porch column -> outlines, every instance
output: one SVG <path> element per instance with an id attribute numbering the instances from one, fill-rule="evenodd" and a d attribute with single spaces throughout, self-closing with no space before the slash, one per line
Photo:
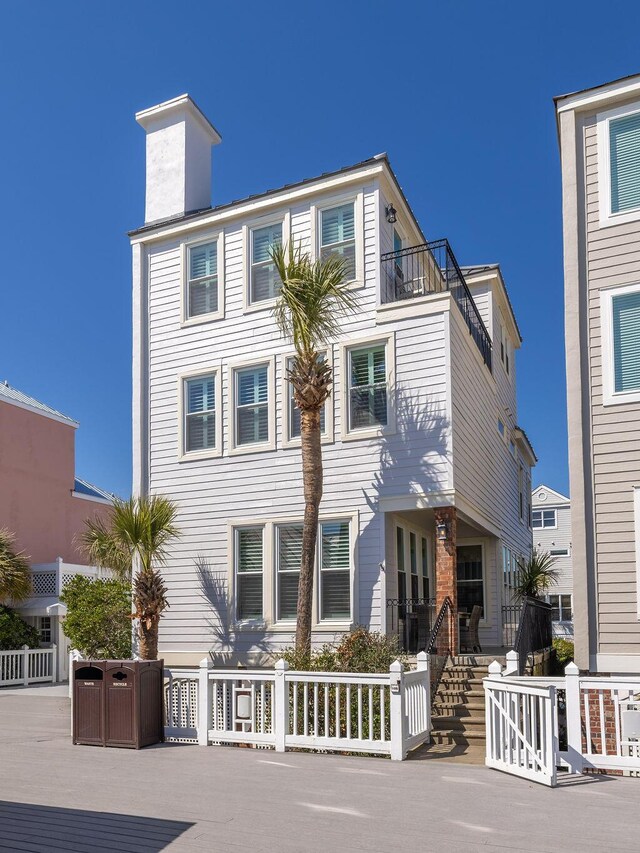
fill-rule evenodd
<path id="1" fill-rule="evenodd" d="M 436 615 L 447 596 L 451 599 L 453 606 L 453 617 L 450 621 L 448 643 L 453 655 L 459 652 L 459 634 L 457 591 L 457 564 L 456 553 L 457 531 L 457 519 L 455 506 L 435 508 L 434 513 L 436 529 L 435 566 L 435 583 Z M 445 643 L 447 638 L 446 628 L 443 624 L 441 634 Z M 446 531 L 445 537 L 441 538 L 443 524 Z"/>

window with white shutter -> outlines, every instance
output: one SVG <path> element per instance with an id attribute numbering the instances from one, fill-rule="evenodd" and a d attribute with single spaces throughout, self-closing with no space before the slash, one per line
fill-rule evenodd
<path id="1" fill-rule="evenodd" d="M 282 222 L 263 227 L 252 229 L 250 233 L 251 252 L 250 267 L 250 303 L 255 303 L 273 299 L 277 296 L 281 283 L 280 279 L 270 253 L 273 248 L 282 244 Z"/>
<path id="2" fill-rule="evenodd" d="M 388 419 L 387 403 L 388 399 L 386 353 L 385 344 L 349 349 L 349 430 L 355 430 L 387 425 Z"/>
<path id="3" fill-rule="evenodd" d="M 187 319 L 218 312 L 219 303 L 218 284 L 218 245 L 216 240 L 212 242 L 188 247 Z"/>
<path id="4" fill-rule="evenodd" d="M 276 574 L 277 594 L 277 620 L 295 620 L 297 616 L 298 588 L 302 551 L 302 538 L 303 528 L 301 524 L 283 525 L 277 527 L 277 569 Z"/>
<path id="5" fill-rule="evenodd" d="M 614 389 L 616 393 L 640 390 L 640 290 L 629 293 L 621 294 L 612 297 L 613 352 L 614 363 Z"/>
<path id="6" fill-rule="evenodd" d="M 269 370 L 267 364 L 234 370 L 235 392 L 235 445 L 240 446 L 254 444 L 266 444 L 269 440 Z"/>
<path id="7" fill-rule="evenodd" d="M 320 211 L 320 256 L 323 260 L 331 256 L 336 256 L 344 259 L 346 268 L 346 279 L 351 282 L 356 276 L 356 245 L 355 222 L 355 205 L 353 202 Z"/>
<path id="8" fill-rule="evenodd" d="M 236 527 L 235 534 L 235 558 L 236 576 L 235 580 L 236 600 L 236 617 L 239 621 L 263 618 L 263 527 Z"/>
<path id="9" fill-rule="evenodd" d="M 335 521 L 323 521 L 320 526 L 320 588 L 319 592 L 320 602 L 320 620 L 351 620 L 351 560 L 350 527 L 349 521 Z"/>
<path id="10" fill-rule="evenodd" d="M 610 209 L 613 214 L 640 208 L 640 111 L 609 120 L 610 187 Z"/>
<path id="11" fill-rule="evenodd" d="M 184 420 L 184 453 L 216 448 L 216 423 L 215 374 L 186 379 L 184 383 Z"/>

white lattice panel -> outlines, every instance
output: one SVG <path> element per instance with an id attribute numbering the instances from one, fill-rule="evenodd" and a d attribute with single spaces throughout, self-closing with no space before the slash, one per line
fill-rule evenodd
<path id="1" fill-rule="evenodd" d="M 52 596 L 56 594 L 56 572 L 35 572 L 32 576 L 33 594 L 39 596 Z"/>

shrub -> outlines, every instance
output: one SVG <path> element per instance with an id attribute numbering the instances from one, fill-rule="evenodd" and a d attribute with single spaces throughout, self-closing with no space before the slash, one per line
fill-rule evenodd
<path id="1" fill-rule="evenodd" d="M 94 580 L 77 574 L 65 586 L 60 600 L 67 606 L 67 615 L 64 622 L 64 631 L 71 643 L 84 657 L 93 658 L 127 659 L 131 657 L 131 584 L 116 579 Z"/>
<path id="2" fill-rule="evenodd" d="M 397 636 L 389 636 L 376 632 L 372 632 L 362 626 L 358 626 L 343 636 L 337 645 L 325 644 L 320 648 L 312 651 L 310 655 L 301 653 L 294 648 L 287 648 L 282 655 L 291 669 L 299 671 L 371 673 L 388 672 L 390 665 L 397 659 L 406 664 L 406 655 L 400 650 Z"/>
<path id="3" fill-rule="evenodd" d="M 30 648 L 39 648 L 39 635 L 37 630 L 22 619 L 15 610 L 4 605 L 0 605 L 0 650 L 14 650 L 21 649 L 25 644 Z"/>
<path id="4" fill-rule="evenodd" d="M 554 647 L 557 663 L 563 668 L 574 659 L 574 644 L 572 641 L 559 638 L 553 639 L 553 649 Z"/>

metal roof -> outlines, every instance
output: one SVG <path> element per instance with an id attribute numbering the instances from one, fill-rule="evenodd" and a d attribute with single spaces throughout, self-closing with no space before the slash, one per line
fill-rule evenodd
<path id="1" fill-rule="evenodd" d="M 4 379 L 4 382 L 0 382 L 0 400 L 33 410 L 52 418 L 63 421 L 74 427 L 78 427 L 79 423 L 70 417 L 13 387 L 9 385 L 8 381 Z"/>
<path id="2" fill-rule="evenodd" d="M 114 498 L 114 495 L 80 478 L 76 477 L 74 481 L 74 490 L 76 493 L 84 495 L 91 498 L 96 498 L 105 500 L 112 502 Z"/>

